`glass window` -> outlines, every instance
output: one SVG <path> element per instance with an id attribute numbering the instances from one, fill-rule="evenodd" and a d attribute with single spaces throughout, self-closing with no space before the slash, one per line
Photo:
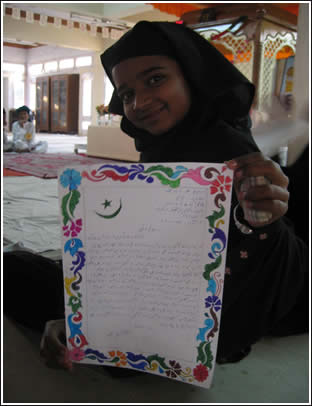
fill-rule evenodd
<path id="1" fill-rule="evenodd" d="M 33 76 L 34 76 L 38 75 L 42 73 L 43 65 L 42 63 L 38 64 L 33 64 L 29 65 L 29 66 L 28 70 L 30 75 Z"/>
<path id="2" fill-rule="evenodd" d="M 113 92 L 114 89 L 112 84 L 108 77 L 106 77 L 105 84 L 105 106 L 108 105 L 111 99 Z"/>
<path id="3" fill-rule="evenodd" d="M 59 69 L 66 69 L 73 68 L 74 66 L 74 59 L 72 58 L 68 58 L 70 59 L 64 59 L 59 61 Z"/>
<path id="4" fill-rule="evenodd" d="M 25 104 L 24 101 L 24 80 L 14 80 L 14 91 L 13 89 L 14 97 L 14 107 L 15 109 Z"/>
<path id="5" fill-rule="evenodd" d="M 82 121 L 82 130 L 88 130 L 88 128 L 91 124 L 91 122 L 89 121 Z"/>
<path id="6" fill-rule="evenodd" d="M 77 57 L 76 60 L 76 67 L 91 66 L 92 64 L 92 56 L 83 56 L 81 57 Z"/>
<path id="7" fill-rule="evenodd" d="M 91 115 L 92 94 L 92 79 L 84 79 L 83 81 L 83 85 L 82 104 L 82 115 L 85 117 L 90 117 Z"/>
<path id="8" fill-rule="evenodd" d="M 30 90 L 29 99 L 29 107 L 31 110 L 35 110 L 36 108 L 36 84 L 31 82 L 29 92 Z"/>
<path id="9" fill-rule="evenodd" d="M 24 64 L 5 63 L 3 63 L 3 64 L 3 71 L 19 73 L 23 74 L 25 72 L 25 68 Z"/>
<path id="10" fill-rule="evenodd" d="M 49 61 L 51 62 L 46 62 L 44 65 L 44 69 L 46 73 L 49 72 L 58 70 L 57 69 L 57 61 Z"/>

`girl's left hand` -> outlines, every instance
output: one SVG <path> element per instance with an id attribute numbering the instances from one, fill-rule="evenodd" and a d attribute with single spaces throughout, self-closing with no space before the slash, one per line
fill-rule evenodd
<path id="1" fill-rule="evenodd" d="M 226 162 L 226 164 L 229 168 L 234 170 L 234 188 L 239 202 L 244 211 L 246 219 L 251 226 L 256 227 L 261 227 L 273 223 L 281 217 L 287 212 L 288 208 L 289 193 L 287 189 L 289 183 L 289 179 L 283 172 L 278 164 L 269 158 L 264 156 L 261 152 L 257 152 L 238 157 Z"/>

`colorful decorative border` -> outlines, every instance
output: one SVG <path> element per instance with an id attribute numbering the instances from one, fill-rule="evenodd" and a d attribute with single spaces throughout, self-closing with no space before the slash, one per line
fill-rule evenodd
<path id="1" fill-rule="evenodd" d="M 91 360 L 96 361 L 100 364 L 105 362 L 121 367 L 130 366 L 135 369 L 163 374 L 171 378 L 178 378 L 189 383 L 206 381 L 213 366 L 213 357 L 211 347 L 212 340 L 219 329 L 219 315 L 222 305 L 222 273 L 217 271 L 221 264 L 227 241 L 225 233 L 220 229 L 220 224 L 224 224 L 225 209 L 221 202 L 225 202 L 231 195 L 232 179 L 224 174 L 227 167 L 223 165 L 221 172 L 214 167 L 199 166 L 194 170 L 181 165 L 176 166 L 175 169 L 161 165 L 152 165 L 134 164 L 127 166 L 105 164 L 89 172 L 85 170 L 81 173 L 75 169 L 66 169 L 61 175 L 59 180 L 62 187 L 70 191 L 62 197 L 61 208 L 63 221 L 64 253 L 69 252 L 72 258 L 72 265 L 69 270 L 72 276 L 64 278 L 65 288 L 68 298 L 66 305 L 72 312 L 66 317 L 70 332 L 68 340 L 72 347 L 68 354 L 73 361 Z M 86 260 L 83 243 L 78 237 L 84 225 L 81 218 L 75 218 L 75 209 L 79 203 L 80 196 L 79 187 L 83 178 L 87 179 L 92 182 L 101 182 L 109 178 L 117 182 L 130 182 L 136 179 L 151 185 L 156 179 L 162 184 L 174 188 L 179 187 L 183 179 L 188 178 L 200 185 L 209 186 L 210 195 L 214 195 L 215 210 L 207 217 L 211 239 L 210 249 L 208 256 L 212 262 L 206 265 L 202 276 L 208 283 L 207 289 L 208 295 L 205 299 L 205 314 L 204 327 L 200 328 L 196 338 L 199 343 L 197 350 L 197 364 L 194 369 L 184 368 L 175 360 L 167 360 L 157 354 L 146 356 L 130 352 L 112 351 L 105 354 L 88 347 L 88 342 L 82 331 L 82 315 L 79 310 L 82 306 L 82 295 L 79 291 L 82 278 L 82 273 Z"/>

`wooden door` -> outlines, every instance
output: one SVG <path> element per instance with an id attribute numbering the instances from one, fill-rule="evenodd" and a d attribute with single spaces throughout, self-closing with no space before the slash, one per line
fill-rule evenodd
<path id="1" fill-rule="evenodd" d="M 58 75 L 51 78 L 51 132 L 74 133 L 78 133 L 78 128 L 79 84 L 79 74 L 71 74 L 69 75 Z"/>
<path id="2" fill-rule="evenodd" d="M 36 83 L 36 132 L 46 131 L 50 131 L 50 81 L 49 77 L 40 77 L 42 78 L 37 78 Z"/>

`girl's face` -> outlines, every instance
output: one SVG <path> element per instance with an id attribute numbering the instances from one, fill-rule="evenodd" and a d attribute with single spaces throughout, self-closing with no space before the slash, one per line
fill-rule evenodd
<path id="1" fill-rule="evenodd" d="M 172 128 L 183 119 L 190 109 L 191 101 L 191 92 L 180 68 L 176 61 L 166 56 L 140 56 L 123 61 L 114 67 L 112 73 L 113 78 L 118 94 L 122 101 L 125 114 L 129 121 L 138 128 L 145 130 L 154 135 L 160 135 L 166 132 Z"/>
<path id="2" fill-rule="evenodd" d="M 28 113 L 25 111 L 20 111 L 18 115 L 18 118 L 20 122 L 27 122 L 27 121 L 29 117 Z"/>

